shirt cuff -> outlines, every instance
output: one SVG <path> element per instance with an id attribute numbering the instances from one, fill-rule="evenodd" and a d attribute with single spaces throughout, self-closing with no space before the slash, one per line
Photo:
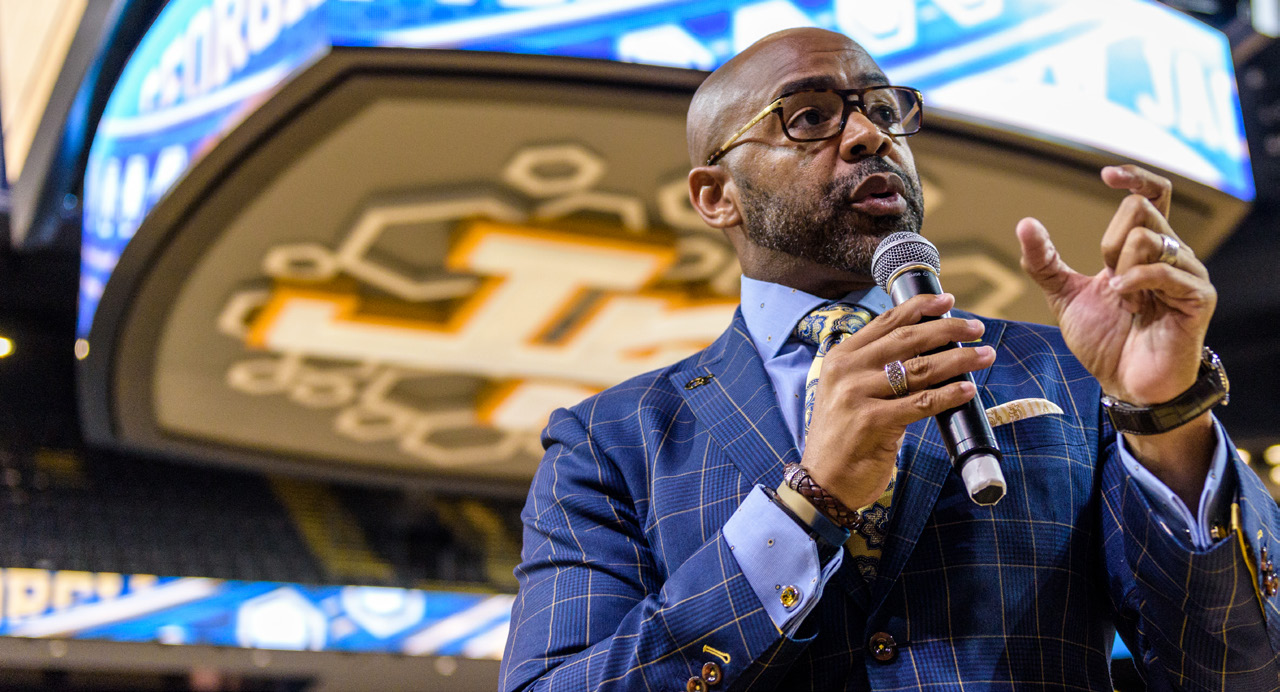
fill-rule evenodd
<path id="1" fill-rule="evenodd" d="M 1192 514 L 1180 497 L 1135 458 L 1128 449 L 1122 434 L 1118 445 L 1121 462 L 1134 480 L 1148 497 L 1159 519 L 1173 535 L 1188 540 L 1196 549 L 1206 549 L 1216 542 L 1211 533 L 1212 524 L 1222 522 L 1234 493 L 1234 485 L 1226 478 L 1228 454 L 1225 436 L 1220 423 L 1214 415 L 1214 428 L 1216 444 L 1210 469 L 1200 496 L 1197 516 L 1193 518 Z"/>
<path id="2" fill-rule="evenodd" d="M 757 485 L 725 524 L 722 532 L 741 570 L 778 630 L 788 637 L 792 636 L 821 597 L 825 585 L 842 563 L 843 550 L 839 551 L 824 567 L 819 564 L 817 546 L 806 530 L 766 496 L 763 486 Z"/>

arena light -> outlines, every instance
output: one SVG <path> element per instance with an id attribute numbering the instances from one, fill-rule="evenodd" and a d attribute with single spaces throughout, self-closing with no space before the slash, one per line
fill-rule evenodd
<path id="1" fill-rule="evenodd" d="M 75 357 L 79 360 L 84 360 L 89 354 L 89 343 L 87 339 L 83 338 L 79 338 L 75 340 L 74 351 Z"/>
<path id="2" fill-rule="evenodd" d="M 11 356 L 14 351 L 14 344 L 12 340 L 4 337 L 0 337 L 0 358 Z"/>
<path id="3" fill-rule="evenodd" d="M 1271 468 L 1269 475 L 1271 482 L 1277 485 L 1280 485 L 1280 466 L 1276 466 Z"/>
<path id="4" fill-rule="evenodd" d="M 1251 463 L 1252 454 L 1246 449 L 1242 448 L 1237 448 L 1237 452 L 1239 456 L 1245 464 Z"/>
<path id="5" fill-rule="evenodd" d="M 1252 25 L 1257 33 L 1273 38 L 1280 37 L 1280 0 L 1252 0 L 1251 11 Z"/>
<path id="6" fill-rule="evenodd" d="M 1280 466 L 1280 444 L 1269 445 L 1264 451 L 1263 458 L 1270 466 Z"/>

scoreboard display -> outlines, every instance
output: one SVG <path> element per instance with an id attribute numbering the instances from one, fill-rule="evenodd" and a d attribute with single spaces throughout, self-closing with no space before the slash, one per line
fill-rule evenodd
<path id="1" fill-rule="evenodd" d="M 1064 144 L 1115 153 L 1171 171 L 1249 202 L 1254 194 L 1228 43 L 1223 35 L 1185 16 L 1145 0 L 685 0 L 175 0 L 166 7 L 129 60 L 99 124 L 86 171 L 79 335 L 88 336 L 100 297 L 122 251 L 150 209 L 197 160 L 300 70 L 334 46 L 451 49 L 577 57 L 705 70 L 714 69 L 761 36 L 786 27 L 817 26 L 845 33 L 866 47 L 894 82 L 921 88 L 931 111 Z"/>

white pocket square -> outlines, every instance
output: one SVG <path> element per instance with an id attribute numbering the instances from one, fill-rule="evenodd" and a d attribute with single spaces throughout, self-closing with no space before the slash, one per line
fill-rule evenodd
<path id="1" fill-rule="evenodd" d="M 1040 398 L 1024 398 L 987 408 L 985 412 L 989 423 L 993 428 L 1028 418 L 1048 414 L 1062 414 L 1063 410 L 1056 404 L 1046 399 Z"/>

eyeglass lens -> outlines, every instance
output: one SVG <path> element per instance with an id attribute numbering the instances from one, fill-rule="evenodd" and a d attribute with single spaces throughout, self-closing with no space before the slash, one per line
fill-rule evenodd
<path id="1" fill-rule="evenodd" d="M 844 110 L 845 97 L 838 93 L 830 91 L 806 91 L 790 95 L 782 100 L 781 109 L 782 119 L 788 135 L 795 140 L 808 141 L 825 139 L 836 136 L 841 128 L 841 120 Z M 921 110 L 915 92 L 909 89 L 893 87 L 885 87 L 865 91 L 861 97 L 862 110 L 868 119 L 879 128 L 889 134 L 911 134 L 919 129 Z"/>

